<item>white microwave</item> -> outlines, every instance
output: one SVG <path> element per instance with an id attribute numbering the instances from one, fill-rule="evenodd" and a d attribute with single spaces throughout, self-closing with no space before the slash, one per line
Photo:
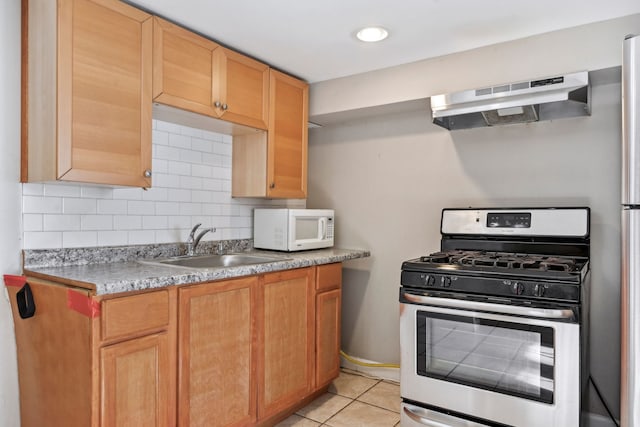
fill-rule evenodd
<path id="1" fill-rule="evenodd" d="M 294 251 L 332 247 L 334 242 L 334 211 L 329 209 L 254 209 L 254 248 L 286 251 Z"/>

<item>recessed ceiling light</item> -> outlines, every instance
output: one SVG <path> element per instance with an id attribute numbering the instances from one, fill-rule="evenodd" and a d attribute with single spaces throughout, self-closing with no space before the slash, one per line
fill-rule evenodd
<path id="1" fill-rule="evenodd" d="M 356 37 L 360 40 L 366 42 L 377 42 L 383 40 L 388 37 L 388 31 L 381 27 L 367 27 L 362 29 L 357 32 Z"/>

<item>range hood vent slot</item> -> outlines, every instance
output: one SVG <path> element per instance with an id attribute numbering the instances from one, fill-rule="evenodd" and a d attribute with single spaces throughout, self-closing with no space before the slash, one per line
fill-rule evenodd
<path id="1" fill-rule="evenodd" d="M 451 130 L 531 122 L 590 115 L 590 87 L 587 71 L 528 81 L 506 84 L 431 97 L 433 123 Z"/>

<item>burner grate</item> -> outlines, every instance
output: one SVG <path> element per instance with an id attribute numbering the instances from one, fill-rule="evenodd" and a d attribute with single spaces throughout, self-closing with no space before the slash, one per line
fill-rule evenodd
<path id="1" fill-rule="evenodd" d="M 507 253 L 499 252 L 454 250 L 450 251 L 438 252 L 419 258 L 422 263 L 430 263 L 442 265 L 447 264 L 455 264 L 464 266 L 479 267 L 494 267 L 508 269 L 537 270 L 546 271 L 569 272 L 575 271 L 579 269 L 579 265 L 574 259 L 570 258 L 540 255 Z"/>

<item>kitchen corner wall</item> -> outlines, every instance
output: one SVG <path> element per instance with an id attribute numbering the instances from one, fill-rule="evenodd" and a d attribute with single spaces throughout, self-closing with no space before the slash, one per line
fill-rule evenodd
<path id="1" fill-rule="evenodd" d="M 131 188 L 116 188 L 84 184 L 62 183 L 29 183 L 23 185 L 22 196 L 25 249 L 124 245 L 179 242 L 185 241 L 192 226 L 201 222 L 203 227 L 215 227 L 218 231 L 206 235 L 202 240 L 252 239 L 252 213 L 254 207 L 305 207 L 305 200 L 232 199 L 231 194 L 231 164 L 232 136 L 225 135 L 166 122 L 153 120 L 153 183 L 151 189 Z"/>

